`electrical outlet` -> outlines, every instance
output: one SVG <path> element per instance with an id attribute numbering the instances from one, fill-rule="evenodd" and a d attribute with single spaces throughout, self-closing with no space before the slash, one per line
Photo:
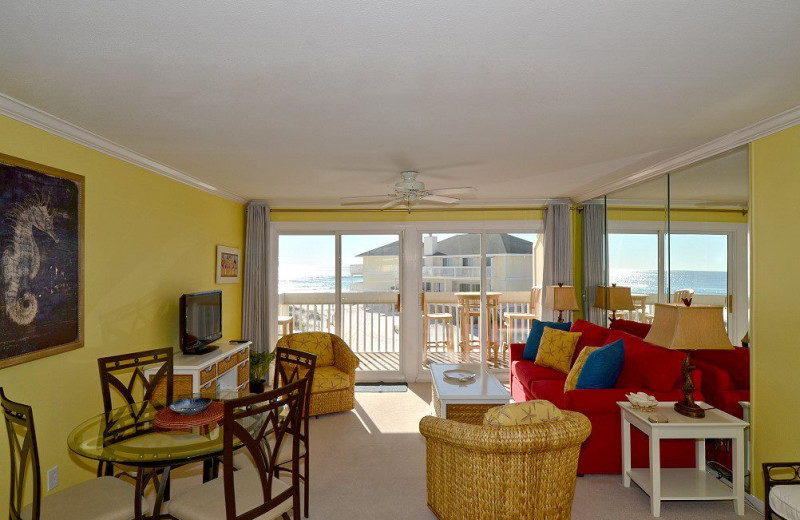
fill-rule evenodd
<path id="1" fill-rule="evenodd" d="M 59 485 L 59 470 L 58 466 L 55 466 L 47 471 L 47 490 L 51 491 Z"/>

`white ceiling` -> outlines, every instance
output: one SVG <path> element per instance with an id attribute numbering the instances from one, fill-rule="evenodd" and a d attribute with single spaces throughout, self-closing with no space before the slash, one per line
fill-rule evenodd
<path id="1" fill-rule="evenodd" d="M 800 1 L 748 2 L 677 0 L 630 2 L 581 0 L 481 2 L 468 1 L 278 2 L 252 1 L 222 2 L 155 1 L 117 2 L 77 1 L 20 2 L 0 0 L 0 91 L 212 185 L 247 198 L 286 204 L 298 201 L 335 203 L 340 196 L 385 193 L 401 169 L 418 169 L 429 188 L 470 185 L 477 186 L 476 201 L 521 200 L 574 196 L 591 186 L 619 179 L 762 119 L 800 105 Z"/>

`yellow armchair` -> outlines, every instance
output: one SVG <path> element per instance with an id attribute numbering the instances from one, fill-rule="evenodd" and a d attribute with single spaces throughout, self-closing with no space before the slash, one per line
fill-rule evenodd
<path id="1" fill-rule="evenodd" d="M 299 350 L 311 353 L 317 356 L 316 366 L 311 391 L 310 416 L 350 410 L 354 408 L 354 398 L 355 372 L 359 364 L 359 360 L 344 341 L 339 337 L 333 334 L 322 332 L 302 332 L 283 336 L 277 341 L 277 346 Z"/>
<path id="2" fill-rule="evenodd" d="M 570 518 L 575 486 L 578 458 L 581 445 L 591 432 L 591 424 L 586 417 L 577 412 L 563 411 L 564 417 L 560 420 L 520 426 L 488 426 L 464 423 L 428 416 L 421 420 L 419 428 L 427 443 L 427 503 L 432 512 L 441 520 L 469 519 L 526 520 L 566 520 Z"/>

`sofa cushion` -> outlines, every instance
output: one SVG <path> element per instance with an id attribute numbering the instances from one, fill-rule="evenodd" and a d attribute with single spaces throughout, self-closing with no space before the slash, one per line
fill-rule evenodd
<path id="1" fill-rule="evenodd" d="M 569 372 L 574 350 L 581 333 L 577 332 L 570 332 L 549 327 L 544 327 L 544 332 L 542 336 L 536 358 L 536 364 L 552 368 L 560 371 L 566 374 Z"/>
<path id="2" fill-rule="evenodd" d="M 624 359 L 624 344 L 622 340 L 617 340 L 610 344 L 594 351 L 587 356 L 583 369 L 579 374 L 575 388 L 580 389 L 601 389 L 614 388 L 622 368 Z"/>
<path id="3" fill-rule="evenodd" d="M 549 401 L 541 400 L 531 400 L 520 403 L 515 403 L 494 407 L 488 410 L 485 414 L 483 420 L 483 425 L 496 426 L 510 426 L 536 424 L 559 420 L 563 418 L 563 413 Z"/>
<path id="4" fill-rule="evenodd" d="M 332 341 L 330 334 L 322 332 L 305 332 L 291 335 L 289 339 L 289 347 L 316 355 L 316 367 L 320 367 L 333 365 L 334 361 Z"/>
<path id="5" fill-rule="evenodd" d="M 612 331 L 607 338 L 608 344 L 622 338 L 624 345 L 624 359 L 622 368 L 615 387 L 620 388 L 640 388 L 666 392 L 679 386 L 682 379 L 682 364 L 685 354 L 657 346 L 646 342 L 642 339 L 627 333 L 619 331 Z"/>
<path id="6" fill-rule="evenodd" d="M 645 338 L 651 327 L 651 324 L 644 323 L 628 320 L 617 319 L 612 322 L 609 327 L 610 330 L 622 331 L 641 338 Z"/>
<path id="7" fill-rule="evenodd" d="M 531 331 L 527 339 L 523 355 L 523 359 L 535 361 L 542 336 L 544 331 L 544 327 L 548 327 L 560 330 L 569 331 L 571 326 L 571 322 L 545 322 L 538 320 L 533 320 Z"/>
<path id="8" fill-rule="evenodd" d="M 576 360 L 581 350 L 587 346 L 601 346 L 606 344 L 606 337 L 612 332 L 608 329 L 585 320 L 579 319 L 574 322 L 570 328 L 570 332 L 579 332 L 582 334 L 576 346 L 572 361 Z"/>
<path id="9" fill-rule="evenodd" d="M 530 387 L 531 381 L 544 380 L 557 380 L 563 382 L 565 378 L 565 374 L 554 369 L 537 365 L 533 361 L 513 361 L 511 367 L 511 372 L 514 377 L 523 382 L 526 388 Z"/>
<path id="10" fill-rule="evenodd" d="M 561 409 L 565 409 L 564 402 L 565 393 L 563 391 L 564 384 L 563 380 L 543 380 L 531 382 L 530 392 L 535 399 L 541 399 L 549 401 L 557 407 Z"/>
<path id="11" fill-rule="evenodd" d="M 585 364 L 587 358 L 590 353 L 602 347 L 585 347 L 574 362 L 566 378 L 564 386 L 564 392 L 566 392 L 575 389 L 580 374 Z"/>

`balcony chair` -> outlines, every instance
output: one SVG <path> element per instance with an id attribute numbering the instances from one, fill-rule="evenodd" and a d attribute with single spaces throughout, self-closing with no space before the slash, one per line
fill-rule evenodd
<path id="1" fill-rule="evenodd" d="M 316 355 L 316 363 L 314 377 L 311 388 L 309 415 L 312 416 L 349 410 L 354 409 L 355 372 L 360 362 L 345 342 L 340 337 L 330 333 L 322 332 L 301 332 L 284 336 L 277 341 L 276 347 L 298 350 Z"/>
<path id="2" fill-rule="evenodd" d="M 114 477 L 106 476 L 87 481 L 42 498 L 40 462 L 31 406 L 11 401 L 6 397 L 2 387 L 0 387 L 0 405 L 2 409 L 9 440 L 11 476 L 9 508 L 9 520 L 132 520 L 135 515 L 136 492 L 134 486 Z M 22 506 L 27 471 L 29 464 L 32 472 L 33 496 L 31 505 Z M 145 501 L 142 508 L 149 512 L 149 506 Z"/>
<path id="3" fill-rule="evenodd" d="M 427 363 L 428 350 L 432 348 L 445 347 L 450 354 L 454 353 L 453 329 L 454 323 L 453 314 L 444 312 L 436 313 L 429 313 L 427 304 L 425 300 L 425 292 L 423 292 L 421 297 L 423 317 L 423 337 L 424 359 Z M 430 328 L 440 323 L 444 331 L 440 340 L 437 333 L 432 340 L 430 336 Z"/>
<path id="4" fill-rule="evenodd" d="M 695 290 L 691 289 L 681 289 L 675 291 L 672 299 L 672 303 L 682 303 L 684 299 L 689 299 L 693 298 Z"/>
<path id="5" fill-rule="evenodd" d="M 496 518 L 530 520 L 569 520 L 574 493 L 580 447 L 591 431 L 590 421 L 578 412 L 562 411 L 565 417 L 559 420 L 519 426 L 490 426 L 464 423 L 428 416 L 421 419 L 419 427 L 427 446 L 427 505 L 439 520 L 459 520 L 467 518 Z"/>
<path id="6" fill-rule="evenodd" d="M 267 392 L 225 401 L 223 420 L 223 475 L 191 489 L 169 502 L 169 515 L 179 520 L 198 520 L 289 519 L 288 512 L 292 511 L 294 520 L 300 519 L 299 453 L 300 449 L 299 436 L 289 434 L 301 430 L 301 412 L 308 380 L 303 378 L 293 383 Z M 284 443 L 290 443 L 292 475 L 291 485 L 275 476 L 276 463 Z M 255 466 L 237 471 L 234 466 L 234 450 L 237 445 L 239 450 L 244 450 Z"/>
<path id="7" fill-rule="evenodd" d="M 540 319 L 541 313 L 541 297 L 542 289 L 539 287 L 533 287 L 530 292 L 529 309 L 528 313 L 518 312 L 506 312 L 503 316 L 503 321 L 506 332 L 506 341 L 502 347 L 504 357 L 510 344 L 514 343 L 513 333 L 514 329 L 514 322 L 520 321 L 524 322 L 524 329 L 526 333 L 525 338 L 532 327 L 533 320 Z"/>

